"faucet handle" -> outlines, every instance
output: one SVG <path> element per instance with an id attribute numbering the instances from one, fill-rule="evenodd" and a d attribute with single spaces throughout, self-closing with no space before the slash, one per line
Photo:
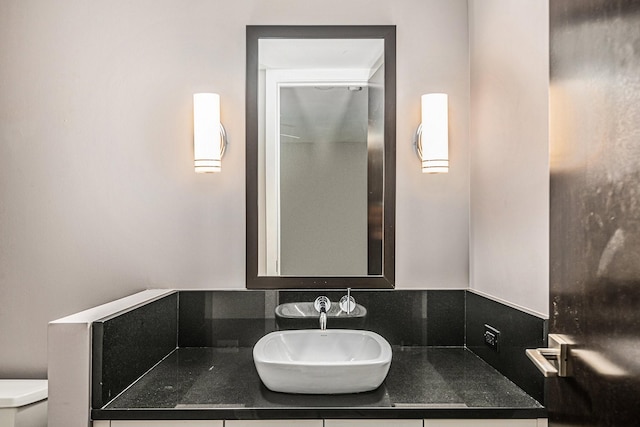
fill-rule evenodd
<path id="1" fill-rule="evenodd" d="M 314 307 L 316 311 L 320 312 L 324 308 L 325 312 L 329 311 L 331 306 L 331 302 L 328 297 L 324 296 L 320 296 L 318 297 L 317 297 L 314 303 Z"/>
<path id="2" fill-rule="evenodd" d="M 356 306 L 356 302 L 354 298 L 352 296 L 348 295 L 344 295 L 339 301 L 339 305 L 342 311 L 348 314 L 349 314 L 355 310 Z"/>

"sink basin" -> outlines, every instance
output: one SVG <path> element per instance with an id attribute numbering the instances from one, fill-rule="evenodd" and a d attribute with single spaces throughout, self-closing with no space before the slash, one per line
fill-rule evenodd
<path id="1" fill-rule="evenodd" d="M 342 329 L 331 329 L 323 331 L 315 329 L 312 330 L 294 330 L 273 332 L 262 337 L 253 348 L 254 362 L 259 375 L 266 387 L 273 391 L 289 393 L 321 394 L 359 393 L 376 389 L 382 384 L 389 370 L 392 354 L 391 346 L 382 336 L 370 331 Z"/>
<path id="2" fill-rule="evenodd" d="M 314 302 L 293 302 L 278 305 L 275 310 L 275 315 L 278 326 L 282 329 L 318 328 L 319 322 L 319 314 L 314 307 Z M 348 314 L 340 309 L 339 304 L 332 304 L 327 314 L 328 327 L 334 328 L 355 329 L 364 328 L 367 314 L 366 308 L 359 304 Z"/>

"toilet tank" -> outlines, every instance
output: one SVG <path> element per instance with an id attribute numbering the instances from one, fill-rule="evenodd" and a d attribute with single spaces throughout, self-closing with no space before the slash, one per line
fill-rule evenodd
<path id="1" fill-rule="evenodd" d="M 47 427 L 47 407 L 48 385 L 47 380 L 0 380 L 0 427 Z"/>

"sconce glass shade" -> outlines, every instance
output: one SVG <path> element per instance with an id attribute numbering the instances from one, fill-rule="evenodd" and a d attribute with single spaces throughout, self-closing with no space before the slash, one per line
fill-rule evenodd
<path id="1" fill-rule="evenodd" d="M 422 103 L 422 118 L 421 127 L 418 131 L 418 135 L 416 146 L 420 158 L 422 162 L 422 173 L 447 173 L 449 168 L 448 143 L 448 98 L 447 94 L 442 93 L 424 94 L 421 99 Z"/>
<path id="2" fill-rule="evenodd" d="M 212 93 L 198 93 L 193 95 L 194 101 L 194 161 L 195 171 L 199 173 L 221 172 L 221 160 L 224 148 L 224 142 L 220 118 L 220 98 L 218 94 Z"/>

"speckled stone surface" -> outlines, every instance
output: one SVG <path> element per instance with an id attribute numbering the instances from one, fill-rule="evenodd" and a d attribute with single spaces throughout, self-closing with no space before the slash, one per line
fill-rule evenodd
<path id="1" fill-rule="evenodd" d="M 541 318 L 521 311 L 472 292 L 468 291 L 466 295 L 466 347 L 496 369 L 537 400 L 544 404 L 544 378 L 526 355 L 525 350 L 529 348 L 536 348 L 547 347 L 545 342 L 547 321 Z M 499 352 L 495 351 L 486 345 L 484 341 L 485 323 L 500 331 Z"/>
<path id="2" fill-rule="evenodd" d="M 176 348 L 177 323 L 177 294 L 174 293 L 118 315 L 96 321 L 92 325 L 93 342 L 92 357 L 92 406 L 100 406 L 117 396 L 133 382 Z"/>
<path id="3" fill-rule="evenodd" d="M 362 329 L 374 331 L 382 336 L 393 345 L 414 346 L 465 346 L 465 291 L 461 290 L 353 290 L 352 294 L 358 303 L 367 308 L 367 316 Z M 280 304 L 289 302 L 306 301 L 310 302 L 320 295 L 327 295 L 334 304 L 345 294 L 345 290 L 331 291 L 287 291 L 279 290 L 278 295 Z M 316 321 L 311 327 L 317 327 Z M 327 326 L 332 327 L 331 321 Z"/>
<path id="4" fill-rule="evenodd" d="M 463 348 L 415 347 L 393 346 L 393 360 L 389 374 L 381 387 L 373 392 L 345 395 L 298 395 L 270 392 L 261 382 L 254 367 L 251 347 L 227 348 L 181 348 L 175 351 L 121 395 L 103 408 L 93 410 L 92 419 L 239 419 L 356 417 L 363 418 L 533 418 L 546 416 L 546 411 L 539 403 L 471 352 Z"/>

